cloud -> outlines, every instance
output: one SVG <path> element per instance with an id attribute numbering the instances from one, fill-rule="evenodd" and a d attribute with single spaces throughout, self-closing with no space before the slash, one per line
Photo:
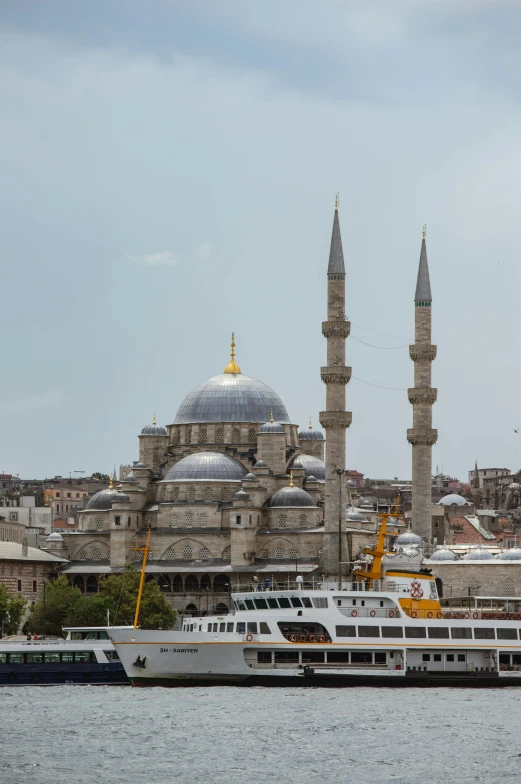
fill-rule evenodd
<path id="1" fill-rule="evenodd" d="M 145 255 L 141 260 L 147 265 L 154 266 L 158 265 L 175 266 L 179 263 L 179 257 L 171 251 L 161 251 Z"/>
<path id="2" fill-rule="evenodd" d="M 199 246 L 197 250 L 197 254 L 199 258 L 204 259 L 209 257 L 212 251 L 212 247 L 209 243 L 205 242 Z"/>
<path id="3" fill-rule="evenodd" d="M 36 395 L 12 400 L 0 400 L 0 411 L 8 413 L 12 413 L 34 411 L 48 408 L 52 406 L 61 405 L 66 399 L 64 394 L 61 390 L 53 389 Z"/>

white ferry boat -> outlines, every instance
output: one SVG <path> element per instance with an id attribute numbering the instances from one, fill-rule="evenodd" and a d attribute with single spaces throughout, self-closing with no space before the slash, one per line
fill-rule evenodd
<path id="1" fill-rule="evenodd" d="M 108 630 L 131 684 L 171 686 L 202 684 L 285 685 L 290 684 L 318 685 L 455 686 L 521 686 L 521 599 L 487 599 L 484 604 L 476 599 L 473 607 L 441 608 L 435 580 L 429 569 L 411 570 L 388 569 L 382 573 L 387 518 L 385 514 L 375 550 L 365 551 L 374 558 L 369 571 L 358 571 L 355 583 L 337 585 L 305 583 L 302 577 L 284 586 L 273 583 L 232 594 L 234 615 L 185 618 L 181 631 L 153 631 L 137 628 L 141 591 L 138 597 L 134 626 Z M 149 549 L 148 542 L 143 548 L 142 583 Z"/>
<path id="2" fill-rule="evenodd" d="M 129 684 L 124 669 L 108 635 L 106 627 L 72 627 L 64 629 L 67 634 L 66 639 L 52 639 L 30 638 L 0 640 L 0 686 L 12 686 L 74 684 L 122 685 Z"/>

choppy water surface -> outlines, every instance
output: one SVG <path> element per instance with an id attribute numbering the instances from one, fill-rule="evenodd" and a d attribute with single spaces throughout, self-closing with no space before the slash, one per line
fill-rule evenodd
<path id="1" fill-rule="evenodd" d="M 486 690 L 435 689 L 429 690 L 254 688 L 136 689 L 121 687 L 62 686 L 46 688 L 1 688 L 0 781 L 11 784 L 60 784 L 64 782 L 86 784 L 221 782 L 244 784 L 330 782 L 361 784 L 429 784 L 518 782 L 521 778 L 521 689 Z"/>

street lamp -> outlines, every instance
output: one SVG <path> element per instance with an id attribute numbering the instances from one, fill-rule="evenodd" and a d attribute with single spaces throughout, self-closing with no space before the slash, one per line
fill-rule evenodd
<path id="1" fill-rule="evenodd" d="M 342 572 L 341 564 L 342 558 L 342 484 L 345 473 L 344 469 L 336 466 L 335 471 L 339 478 L 339 511 L 338 534 L 338 590 L 341 590 Z M 345 509 L 344 511 L 344 517 L 345 515 Z"/>

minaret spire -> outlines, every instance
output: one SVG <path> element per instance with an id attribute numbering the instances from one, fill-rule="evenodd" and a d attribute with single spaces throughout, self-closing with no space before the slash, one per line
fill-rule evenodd
<path id="1" fill-rule="evenodd" d="M 432 302 L 426 246 L 426 226 L 422 231 L 422 239 L 415 297 L 415 343 L 409 347 L 410 358 L 414 361 L 414 387 L 408 390 L 408 398 L 413 407 L 413 427 L 407 431 L 407 438 L 412 447 L 412 529 L 422 537 L 430 539 L 432 535 L 431 517 L 432 493 L 432 446 L 437 442 L 437 430 L 432 428 L 432 407 L 437 398 L 437 389 L 431 387 L 431 365 L 436 356 L 437 347 L 431 343 L 431 306 Z"/>
<path id="2" fill-rule="evenodd" d="M 231 361 L 226 367 L 223 372 L 226 374 L 241 374 L 241 370 L 239 366 L 235 363 L 235 346 L 234 333 L 232 332 L 230 349 L 230 353 Z"/>
<path id="3" fill-rule="evenodd" d="M 322 555 L 322 568 L 325 576 L 341 578 L 342 570 L 340 563 L 348 560 L 345 548 L 346 493 L 345 476 L 345 462 L 346 428 L 351 424 L 351 413 L 345 410 L 345 387 L 351 376 L 351 368 L 345 366 L 345 341 L 350 331 L 350 325 L 345 316 L 345 269 L 339 219 L 337 195 L 335 207 L 327 276 L 328 286 L 327 321 L 322 323 L 322 332 L 327 341 L 327 365 L 321 368 L 321 377 L 326 386 L 326 410 L 319 413 L 319 421 L 326 431 L 326 466 L 324 532 Z"/>

